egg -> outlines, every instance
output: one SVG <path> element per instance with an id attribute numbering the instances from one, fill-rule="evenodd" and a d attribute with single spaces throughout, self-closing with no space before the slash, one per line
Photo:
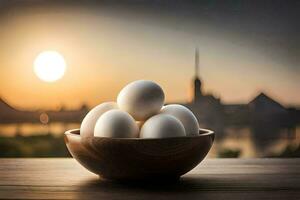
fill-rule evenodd
<path id="1" fill-rule="evenodd" d="M 139 129 L 135 121 L 132 116 L 125 112 L 120 110 L 110 110 L 101 115 L 99 119 L 97 120 L 94 131 L 94 136 L 97 137 L 102 137 L 121 138 L 131 138 L 138 137 Z"/>
<path id="2" fill-rule="evenodd" d="M 173 116 L 168 114 L 159 114 L 153 116 L 146 121 L 143 125 L 140 132 L 140 137 L 143 138 L 161 138 L 178 137 L 182 137 L 186 135 L 185 132 L 184 127 L 180 121 Z"/>
<path id="3" fill-rule="evenodd" d="M 138 121 L 143 121 L 153 115 L 158 113 L 162 107 L 164 103 L 165 96 L 163 90 L 159 85 L 154 82 L 145 80 L 139 80 L 130 83 L 123 88 L 120 92 L 117 98 L 117 102 L 120 109 L 126 111 L 131 115 Z"/>
<path id="4" fill-rule="evenodd" d="M 117 103 L 113 102 L 105 102 L 95 107 L 91 110 L 88 113 L 84 118 L 81 124 L 80 129 L 80 135 L 83 137 L 89 137 L 94 135 L 94 128 L 97 121 L 100 116 L 104 113 L 110 110 L 114 109 L 118 109 L 118 107 Z"/>
<path id="5" fill-rule="evenodd" d="M 183 125 L 185 129 L 185 132 L 187 136 L 195 136 L 199 134 L 199 125 L 197 119 L 193 113 L 187 108 L 181 105 L 177 104 L 171 104 L 163 107 L 160 113 L 167 114 L 169 114 L 173 116 L 179 120 Z"/>

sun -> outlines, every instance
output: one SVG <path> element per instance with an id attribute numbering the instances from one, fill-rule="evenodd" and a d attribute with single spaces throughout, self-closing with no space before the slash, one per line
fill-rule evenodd
<path id="1" fill-rule="evenodd" d="M 39 78 L 44 81 L 49 82 L 54 82 L 62 78 L 65 73 L 66 67 L 66 63 L 64 57 L 59 53 L 55 51 L 43 51 L 38 55 L 34 61 L 34 71 L 38 78 Z"/>

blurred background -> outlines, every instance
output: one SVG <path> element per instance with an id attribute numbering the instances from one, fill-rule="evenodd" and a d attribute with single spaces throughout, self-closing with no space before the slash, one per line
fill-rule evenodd
<path id="1" fill-rule="evenodd" d="M 70 156 L 64 144 L 63 134 L 66 130 L 80 127 L 81 121 L 89 109 L 105 101 L 114 101 L 121 88 L 129 82 L 140 79 L 152 80 L 161 85 L 165 92 L 167 103 L 178 103 L 189 107 L 196 115 L 201 127 L 216 130 L 216 141 L 208 157 L 248 158 L 253 157 L 300 157 L 300 39 L 299 35 L 300 1 L 266 0 L 230 0 L 226 1 L 208 0 L 102 0 L 98 1 L 60 0 L 29 0 L 25 1 L 3 0 L 0 3 L 0 157 L 61 157 Z"/>

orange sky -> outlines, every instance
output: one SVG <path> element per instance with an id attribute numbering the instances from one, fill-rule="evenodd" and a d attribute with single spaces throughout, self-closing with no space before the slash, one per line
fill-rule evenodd
<path id="1" fill-rule="evenodd" d="M 263 91 L 285 104 L 300 104 L 299 81 L 299 72 L 293 70 L 284 62 L 279 62 L 259 51 L 252 44 L 244 43 L 241 37 L 224 34 L 220 35 L 217 30 L 208 28 L 204 25 L 200 27 L 201 32 L 195 31 L 191 27 L 184 31 L 162 26 L 154 19 L 133 21 L 129 15 L 120 16 L 113 13 L 103 12 L 64 10 L 63 12 L 55 11 L 25 9 L 21 12 L 17 12 L 0 17 L 0 96 L 16 106 L 24 108 L 56 108 L 62 105 L 69 107 L 76 107 L 84 102 L 92 106 L 105 101 L 114 100 L 120 90 L 126 83 L 139 79 L 147 79 L 155 81 L 162 86 L 166 94 L 167 101 L 187 101 L 190 96 L 190 89 L 193 77 L 194 49 L 197 45 L 200 50 L 200 75 L 206 92 L 210 92 L 221 98 L 224 103 L 241 102 L 247 102 L 256 95 L 259 91 Z M 46 83 L 37 78 L 33 71 L 33 61 L 38 54 L 46 50 L 56 50 L 64 56 L 67 63 L 66 75 L 59 81 L 52 83 Z"/>

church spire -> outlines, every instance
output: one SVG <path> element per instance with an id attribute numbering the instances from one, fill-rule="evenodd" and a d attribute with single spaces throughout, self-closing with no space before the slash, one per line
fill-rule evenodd
<path id="1" fill-rule="evenodd" d="M 195 49 L 195 77 L 199 77 L 199 73 L 198 75 L 199 71 L 199 50 L 197 46 Z"/>
<path id="2" fill-rule="evenodd" d="M 199 77 L 199 50 L 197 47 L 195 50 L 195 71 L 194 88 L 194 102 L 197 102 L 201 99 L 202 95 L 202 85 L 201 81 Z"/>

